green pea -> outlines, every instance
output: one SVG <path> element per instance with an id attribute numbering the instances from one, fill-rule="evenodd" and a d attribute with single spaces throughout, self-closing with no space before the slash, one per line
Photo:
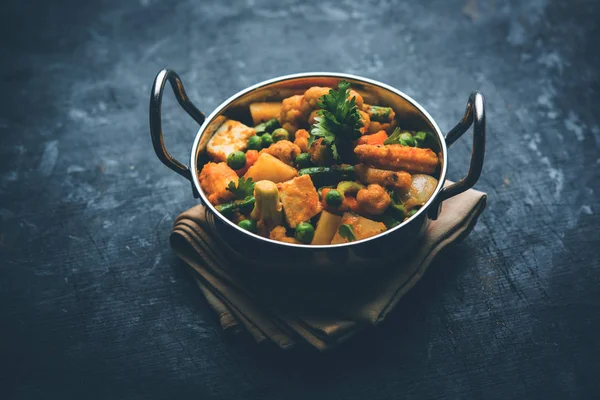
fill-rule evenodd
<path id="1" fill-rule="evenodd" d="M 227 158 L 227 163 L 229 167 L 235 170 L 238 170 L 244 167 L 246 163 L 246 154 L 240 151 L 236 151 L 231 153 L 230 153 Z"/>
<path id="2" fill-rule="evenodd" d="M 410 133 L 406 132 L 402 132 L 398 137 L 398 138 L 400 141 L 401 142 L 407 146 L 415 147 L 415 142 L 413 137 Z"/>
<path id="3" fill-rule="evenodd" d="M 337 190 L 333 189 L 328 191 L 325 197 L 325 200 L 328 206 L 337 207 L 341 205 L 343 201 L 343 197 L 341 193 Z"/>
<path id="4" fill-rule="evenodd" d="M 249 231 L 253 233 L 257 233 L 257 225 L 256 221 L 249 219 L 245 219 L 238 222 L 238 226 L 243 229 Z"/>
<path id="5" fill-rule="evenodd" d="M 299 241 L 303 243 L 307 244 L 311 242 L 314 236 L 314 229 L 311 223 L 303 222 L 296 226 L 295 233 L 295 238 Z"/>
<path id="6" fill-rule="evenodd" d="M 313 164 L 311 160 L 311 157 L 309 153 L 301 153 L 296 157 L 295 162 L 299 169 L 311 167 Z"/>
<path id="7" fill-rule="evenodd" d="M 274 142 L 277 142 L 281 140 L 289 140 L 289 135 L 288 131 L 282 128 L 278 128 L 273 131 L 271 135 Z"/>
<path id="8" fill-rule="evenodd" d="M 268 148 L 272 143 L 273 145 L 273 139 L 271 134 L 266 133 L 261 136 L 262 143 L 262 147 L 264 148 Z"/>
<path id="9" fill-rule="evenodd" d="M 247 148 L 250 150 L 260 150 L 262 147 L 262 140 L 260 136 L 253 136 L 251 137 L 250 137 L 247 143 Z"/>

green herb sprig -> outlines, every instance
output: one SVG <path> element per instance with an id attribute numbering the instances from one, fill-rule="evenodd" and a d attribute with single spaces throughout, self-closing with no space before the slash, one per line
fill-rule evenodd
<path id="1" fill-rule="evenodd" d="M 323 144 L 328 146 L 335 161 L 339 161 L 343 156 L 344 151 L 351 147 L 351 141 L 358 139 L 361 135 L 360 129 L 362 126 L 362 120 L 354 97 L 349 99 L 350 84 L 343 79 L 338 85 L 338 89 L 331 89 L 328 94 L 321 97 L 318 103 L 320 109 L 317 113 L 316 121 L 311 130 L 311 143 L 318 138 L 323 138 Z"/>

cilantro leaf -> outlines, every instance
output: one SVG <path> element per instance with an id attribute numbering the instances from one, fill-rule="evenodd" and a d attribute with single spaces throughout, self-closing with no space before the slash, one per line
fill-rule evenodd
<path id="1" fill-rule="evenodd" d="M 339 226 L 338 231 L 341 237 L 346 238 L 349 242 L 357 240 L 354 231 L 353 226 L 349 224 L 343 224 Z"/>
<path id="2" fill-rule="evenodd" d="M 328 94 L 322 96 L 319 100 L 318 105 L 320 109 L 317 113 L 316 121 L 311 130 L 312 141 L 314 141 L 314 137 L 322 137 L 324 142 L 331 150 L 334 160 L 340 160 L 340 150 L 348 148 L 351 141 L 358 139 L 361 135 L 362 120 L 354 97 L 349 99 L 350 84 L 343 79 L 338 85 L 338 89 L 331 89 Z"/>
<path id="3" fill-rule="evenodd" d="M 238 182 L 236 187 L 235 181 L 230 181 L 227 190 L 233 193 L 236 199 L 243 199 L 249 196 L 252 196 L 254 191 L 254 183 L 250 177 L 246 181 L 243 177 L 239 177 Z"/>

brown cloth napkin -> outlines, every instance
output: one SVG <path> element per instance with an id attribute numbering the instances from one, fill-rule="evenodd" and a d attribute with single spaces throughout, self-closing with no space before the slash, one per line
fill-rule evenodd
<path id="1" fill-rule="evenodd" d="M 484 193 L 471 189 L 444 202 L 439 218 L 431 223 L 420 244 L 409 259 L 399 260 L 388 266 L 378 265 L 366 273 L 344 276 L 290 276 L 287 272 L 280 275 L 253 270 L 230 258 L 220 236 L 216 234 L 205 207 L 198 205 L 181 214 L 175 221 L 170 240 L 176 255 L 196 271 L 194 277 L 208 303 L 218 315 L 224 330 L 238 332 L 246 330 L 258 342 L 269 340 L 284 349 L 292 348 L 302 340 L 322 351 L 335 347 L 364 328 L 380 323 L 399 301 L 421 278 L 437 254 L 449 244 L 465 236 L 470 232 L 486 205 L 487 197 Z"/>

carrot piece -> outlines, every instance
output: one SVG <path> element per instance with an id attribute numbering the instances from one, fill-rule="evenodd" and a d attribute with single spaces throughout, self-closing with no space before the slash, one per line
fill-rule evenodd
<path id="1" fill-rule="evenodd" d="M 388 136 L 385 130 L 380 130 L 379 132 L 372 134 L 368 135 L 364 135 L 358 139 L 357 145 L 363 144 L 374 145 L 383 144 L 384 142 L 388 137 Z"/>
<path id="2" fill-rule="evenodd" d="M 331 190 L 333 190 L 330 188 L 323 188 L 321 191 L 321 200 L 322 204 L 326 209 L 328 206 L 325 200 L 327 193 Z"/>
<path id="3" fill-rule="evenodd" d="M 342 211 L 349 211 L 358 212 L 360 208 L 360 206 L 356 198 L 356 197 L 348 195 L 349 196 L 344 196 L 344 199 L 339 209 Z"/>
<path id="4" fill-rule="evenodd" d="M 257 161 L 259 154 L 260 153 L 256 150 L 248 150 L 246 153 L 246 163 L 244 167 L 240 169 L 235 171 L 238 176 L 243 176 L 252 165 Z"/>

